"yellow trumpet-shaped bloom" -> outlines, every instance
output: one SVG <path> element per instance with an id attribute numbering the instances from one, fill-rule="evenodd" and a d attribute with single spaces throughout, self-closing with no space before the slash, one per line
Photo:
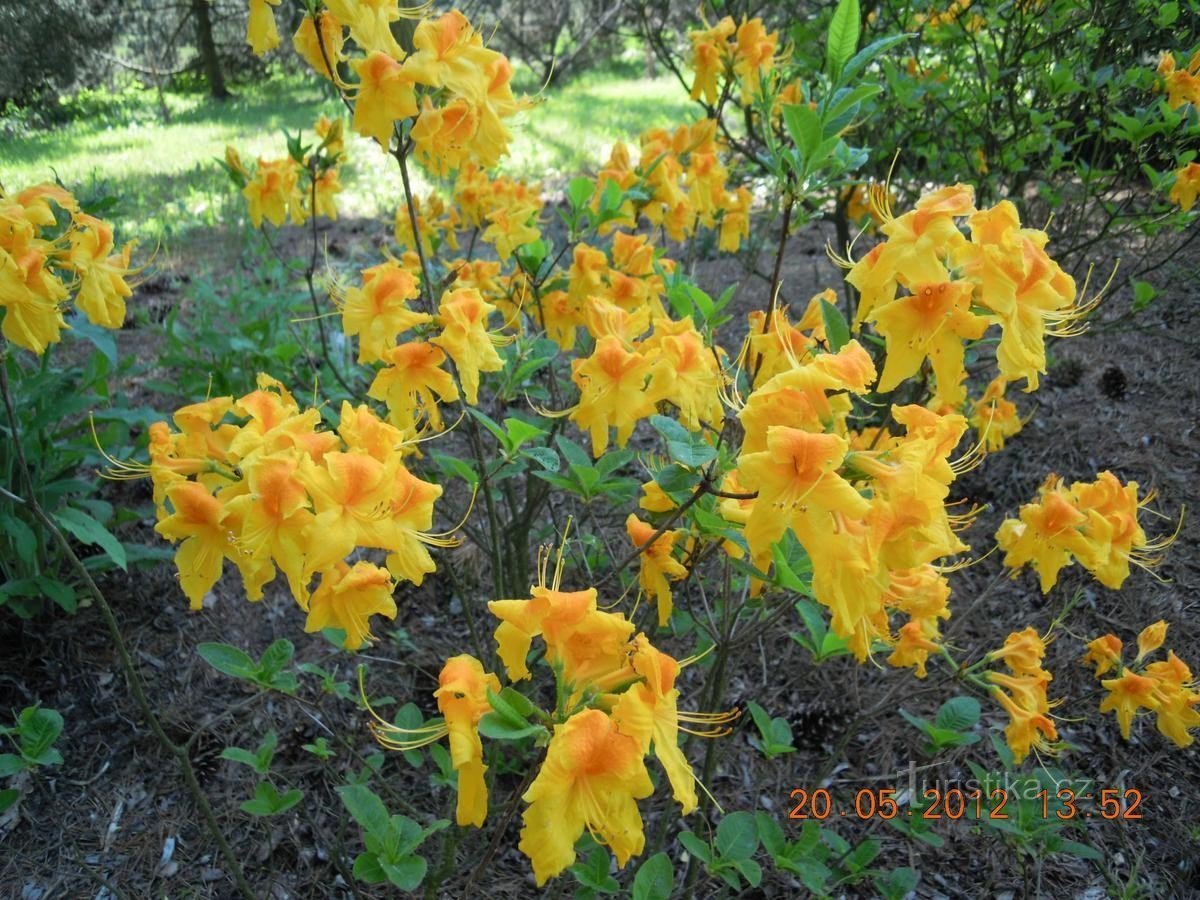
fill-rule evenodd
<path id="1" fill-rule="evenodd" d="M 479 720 L 491 709 L 487 696 L 488 689 L 498 694 L 502 688 L 496 674 L 486 672 L 477 658 L 465 654 L 448 659 L 439 674 L 439 687 L 434 693 L 448 731 L 452 764 L 458 775 L 456 819 L 458 825 L 481 827 L 486 817 L 488 802 L 487 786 L 484 777 L 487 767 L 483 762 L 482 746 L 478 730 Z"/>
<path id="2" fill-rule="evenodd" d="M 391 576 L 386 570 L 360 559 L 352 567 L 341 561 L 323 573 L 320 582 L 309 600 L 305 631 L 310 633 L 333 627 L 345 631 L 344 648 L 350 650 L 360 649 L 371 640 L 369 617 L 378 614 L 394 620 L 398 609 L 392 596 L 393 584 Z"/>
<path id="3" fill-rule="evenodd" d="M 442 328 L 441 333 L 430 341 L 445 350 L 457 367 L 466 401 L 472 406 L 477 404 L 480 373 L 502 370 L 503 362 L 487 329 L 487 320 L 496 307 L 484 301 L 479 291 L 471 287 L 445 292 L 441 299 L 437 318 Z"/>
<path id="4" fill-rule="evenodd" d="M 598 340 L 591 358 L 572 360 L 572 379 L 581 391 L 580 401 L 570 418 L 581 428 L 591 434 L 593 455 L 599 458 L 609 446 L 609 427 L 617 427 L 617 444 L 625 446 L 638 421 L 654 413 L 654 405 L 646 389 L 653 362 L 638 352 L 627 350 L 616 336 L 608 335 Z"/>
<path id="5" fill-rule="evenodd" d="M 393 260 L 363 270 L 361 288 L 352 288 L 346 291 L 342 304 L 343 329 L 347 336 L 359 338 L 359 363 L 366 363 L 382 359 L 385 352 L 395 344 L 397 336 L 419 324 L 431 321 L 431 315 L 409 309 L 407 303 L 418 297 L 420 293 L 416 279 L 409 271 Z"/>
<path id="6" fill-rule="evenodd" d="M 671 590 L 667 579 L 678 580 L 687 576 L 687 569 L 672 557 L 673 545 L 683 532 L 677 531 L 667 531 L 653 540 L 640 554 L 641 563 L 639 577 L 641 588 L 648 597 L 654 597 L 660 627 L 665 627 L 669 621 L 673 607 Z M 646 545 L 654 535 L 656 528 L 631 513 L 625 523 L 631 541 L 637 548 Z"/>
<path id="7" fill-rule="evenodd" d="M 260 56 L 273 49 L 281 42 L 272 8 L 279 5 L 280 0 L 249 0 L 249 15 L 247 29 L 247 42 L 255 54 Z"/>
<path id="8" fill-rule="evenodd" d="M 576 859 L 574 844 L 586 828 L 612 850 L 620 867 L 644 849 L 643 824 L 635 801 L 650 796 L 654 787 L 646 770 L 639 741 L 619 731 L 608 715 L 598 709 L 587 709 L 556 726 L 542 768 L 523 798 L 529 805 L 524 814 L 519 848 L 530 858 L 538 886 L 567 869 Z"/>
<path id="9" fill-rule="evenodd" d="M 359 76 L 354 106 L 353 127 L 359 134 L 376 139 L 385 150 L 390 146 L 394 121 L 418 115 L 413 77 L 396 59 L 384 52 L 374 51 L 363 59 L 349 63 Z"/>

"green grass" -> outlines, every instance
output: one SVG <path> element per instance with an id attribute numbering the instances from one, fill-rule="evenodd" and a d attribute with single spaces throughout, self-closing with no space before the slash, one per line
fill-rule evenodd
<path id="1" fill-rule="evenodd" d="M 166 125 L 158 120 L 155 93 L 144 90 L 132 101 L 110 115 L 100 109 L 63 127 L 0 140 L 0 179 L 10 191 L 57 177 L 83 196 L 115 195 L 121 202 L 107 214 L 118 222 L 118 237 L 174 245 L 195 226 L 215 227 L 245 213 L 241 199 L 213 158 L 223 156 L 226 145 L 234 145 L 244 158 L 281 156 L 285 151 L 282 130 L 308 129 L 321 113 L 337 115 L 342 107 L 313 78 L 278 76 L 261 84 L 236 88 L 237 97 L 221 104 L 201 94 L 167 94 L 172 120 Z M 650 79 L 591 72 L 560 88 L 552 89 L 513 123 L 511 152 L 501 170 L 525 179 L 597 169 L 617 139 L 634 144 L 641 130 L 693 120 L 697 112 L 677 83 L 667 77 Z M 401 186 L 395 163 L 368 141 L 355 138 L 349 145 L 341 207 L 348 215 L 390 215 L 399 202 Z M 418 179 L 418 192 L 429 187 Z"/>

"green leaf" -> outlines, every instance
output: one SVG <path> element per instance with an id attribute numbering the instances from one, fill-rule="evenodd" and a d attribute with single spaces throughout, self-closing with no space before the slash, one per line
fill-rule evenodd
<path id="1" fill-rule="evenodd" d="M 934 723 L 936 727 L 957 732 L 963 732 L 973 727 L 979 720 L 981 712 L 980 702 L 975 698 L 970 696 L 958 696 L 944 702 L 938 712 Z"/>
<path id="2" fill-rule="evenodd" d="M 757 827 L 753 813 L 746 811 L 737 811 L 729 814 L 723 818 L 717 828 L 715 843 L 717 851 L 721 856 L 736 859 L 747 859 L 753 855 L 759 844 Z"/>
<path id="3" fill-rule="evenodd" d="M 12 515 L 6 514 L 0 516 L 0 528 L 12 541 L 18 557 L 23 560 L 31 560 L 35 557 L 37 549 L 37 539 L 35 533 L 26 523 Z"/>
<path id="4" fill-rule="evenodd" d="M 424 858 L 417 856 L 408 856 L 393 862 L 380 861 L 380 866 L 392 884 L 404 891 L 413 891 L 418 887 L 425 876 L 427 869 L 427 864 Z"/>
<path id="5" fill-rule="evenodd" d="M 4 778 L 25 770 L 27 767 L 25 762 L 19 755 L 8 753 L 0 754 L 0 778 Z"/>
<path id="6" fill-rule="evenodd" d="M 71 586 L 48 576 L 38 575 L 34 580 L 44 594 L 52 600 L 68 613 L 74 613 L 78 607 L 75 589 Z"/>
<path id="7" fill-rule="evenodd" d="M 826 46 L 826 70 L 834 80 L 838 79 L 846 63 L 854 54 L 858 44 L 860 29 L 860 13 L 858 0 L 839 0 L 829 27 Z"/>
<path id="8" fill-rule="evenodd" d="M 1151 283 L 1139 280 L 1133 280 L 1132 283 L 1134 298 L 1133 307 L 1134 312 L 1139 312 L 1147 308 L 1150 304 L 1159 294 Z"/>
<path id="9" fill-rule="evenodd" d="M 521 449 L 521 454 L 532 459 L 548 472 L 557 472 L 559 465 L 559 456 L 553 449 L 546 447 L 530 447 Z"/>
<path id="10" fill-rule="evenodd" d="M 503 740 L 520 740 L 541 733 L 546 733 L 546 729 L 541 725 L 526 723 L 520 726 L 510 722 L 498 713 L 491 712 L 484 715 L 480 720 L 478 728 L 481 735 L 490 739 Z"/>
<path id="11" fill-rule="evenodd" d="M 820 119 L 816 111 L 811 109 L 806 104 L 784 105 L 782 109 L 784 122 L 787 129 L 807 165 L 814 157 L 823 137 L 823 131 Z"/>
<path id="12" fill-rule="evenodd" d="M 16 801 L 20 795 L 19 790 L 12 788 L 0 790 L 0 814 L 6 812 Z"/>
<path id="13" fill-rule="evenodd" d="M 898 34 L 881 38 L 873 42 L 855 54 L 845 66 L 842 72 L 842 78 L 845 82 L 849 82 L 855 77 L 875 59 L 894 46 L 914 36 L 910 34 Z"/>
<path id="14" fill-rule="evenodd" d="M 204 660 L 219 671 L 230 676 L 244 679 L 253 680 L 257 672 L 257 667 L 251 657 L 241 650 L 228 644 L 208 642 L 197 645 L 197 651 Z"/>
<path id="15" fill-rule="evenodd" d="M 63 730 L 64 724 L 63 718 L 56 710 L 37 707 L 26 707 L 19 715 L 17 723 L 20 736 L 20 750 L 26 760 L 37 765 L 49 765 L 62 763 L 62 756 L 51 749 Z"/>
<path id="16" fill-rule="evenodd" d="M 221 752 L 220 758 L 236 762 L 257 769 L 258 765 L 258 757 L 253 753 L 240 747 L 228 747 Z"/>
<path id="17" fill-rule="evenodd" d="M 263 653 L 259 665 L 260 672 L 268 677 L 277 673 L 290 662 L 294 655 L 295 649 L 291 641 L 281 638 L 273 642 Z"/>
<path id="18" fill-rule="evenodd" d="M 873 877 L 875 886 L 886 900 L 902 900 L 917 887 L 918 879 L 917 873 L 912 868 L 904 867 L 885 872 L 877 872 Z"/>
<path id="19" fill-rule="evenodd" d="M 354 819 L 368 834 L 383 837 L 390 832 L 391 825 L 389 815 L 381 799 L 366 786 L 357 784 L 340 786 L 337 791 L 344 805 Z"/>
<path id="20" fill-rule="evenodd" d="M 272 784 L 264 781 L 257 784 L 255 790 L 255 797 L 241 804 L 240 808 L 248 814 L 258 816 L 272 816 L 283 812 L 295 806 L 302 798 L 302 792 L 298 789 L 291 789 L 281 796 Z"/>
<path id="21" fill-rule="evenodd" d="M 642 862 L 633 880 L 632 891 L 632 900 L 669 900 L 674 890 L 675 878 L 673 867 L 670 858 L 663 852 L 659 852 Z"/>
<path id="22" fill-rule="evenodd" d="M 1097 861 L 1103 861 L 1105 857 L 1103 853 L 1088 845 L 1075 841 L 1063 839 L 1055 851 L 1068 853 L 1079 858 Z"/>
<path id="23" fill-rule="evenodd" d="M 581 176 L 573 179 L 569 182 L 566 192 L 569 203 L 574 210 L 581 210 L 590 200 L 595 190 L 595 184 L 591 179 Z"/>
<path id="24" fill-rule="evenodd" d="M 709 865 L 713 863 L 712 851 L 708 844 L 692 831 L 684 831 L 679 834 L 679 841 L 689 853 Z"/>
<path id="25" fill-rule="evenodd" d="M 752 859 L 744 858 L 734 859 L 734 865 L 738 871 L 751 887 L 756 887 L 761 883 L 762 877 L 762 869 L 760 865 Z"/>
<path id="26" fill-rule="evenodd" d="M 374 853 L 365 852 L 356 857 L 352 872 L 355 878 L 369 884 L 378 884 L 388 880 L 388 876 Z"/>
<path id="27" fill-rule="evenodd" d="M 820 301 L 821 313 L 830 350 L 836 352 L 842 349 L 850 340 L 850 331 L 848 323 L 838 307 L 823 298 Z"/>
<path id="28" fill-rule="evenodd" d="M 127 570 L 126 554 L 122 545 L 102 524 L 82 511 L 71 508 L 66 508 L 54 514 L 54 518 L 61 527 L 85 544 L 97 545 L 107 553 L 114 563 L 123 570 Z"/>

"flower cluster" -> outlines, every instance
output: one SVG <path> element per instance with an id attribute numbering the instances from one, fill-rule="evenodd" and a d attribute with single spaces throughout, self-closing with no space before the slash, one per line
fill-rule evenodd
<path id="1" fill-rule="evenodd" d="M 644 758 L 652 753 L 662 767 L 684 815 L 698 806 L 694 774 L 678 743 L 679 731 L 715 738 L 726 733 L 737 712 L 713 714 L 680 712 L 676 682 L 682 668 L 695 660 L 676 660 L 653 646 L 624 615 L 597 608 L 597 590 L 560 591 L 561 555 L 552 586 L 545 586 L 545 571 L 528 599 L 493 600 L 488 606 L 500 622 L 494 634 L 508 678 L 515 683 L 532 677 L 527 661 L 535 638 L 544 643 L 544 660 L 556 676 L 556 706 L 552 713 L 542 712 L 518 694 L 517 698 L 542 725 L 540 744 L 547 747 L 544 762 L 522 797 L 527 804 L 519 847 L 530 858 L 539 887 L 574 864 L 575 844 L 585 829 L 611 848 L 620 867 L 643 850 L 645 839 L 637 801 L 649 797 L 654 791 Z M 383 745 L 405 751 L 449 735 L 452 762 L 459 775 L 457 818 L 459 825 L 483 825 L 488 799 L 479 728 L 481 718 L 506 707 L 499 680 L 471 656 L 456 656 L 445 663 L 435 696 L 445 721 L 410 730 L 377 719 L 372 728 Z"/>
<path id="2" fill-rule="evenodd" d="M 1177 68 L 1174 53 L 1167 51 L 1161 56 L 1157 71 L 1162 80 L 1161 85 L 1166 92 L 1168 105 L 1174 110 L 1188 103 L 1200 109 L 1200 49 L 1193 54 L 1185 69 Z"/>
<path id="3" fill-rule="evenodd" d="M 775 69 L 779 39 L 778 32 L 767 32 L 761 18 L 744 19 L 739 26 L 727 15 L 713 26 L 700 30 L 689 31 L 688 36 L 692 46 L 692 64 L 695 74 L 690 96 L 694 100 L 702 98 L 709 107 L 716 106 L 722 89 L 722 81 L 736 80 L 740 88 L 742 103 L 749 106 L 763 95 L 763 80 Z"/>
<path id="4" fill-rule="evenodd" d="M 935 402 L 957 408 L 965 399 L 965 344 L 982 338 L 990 326 L 998 325 L 1001 333 L 996 355 L 1000 372 L 1007 381 L 1025 378 L 1027 391 L 1035 390 L 1046 367 L 1045 336 L 1077 333 L 1079 321 L 1095 304 L 1077 305 L 1075 281 L 1044 251 L 1049 236 L 1043 231 L 1021 227 L 1016 207 L 1006 199 L 990 209 L 976 210 L 971 186 L 959 184 L 923 196 L 911 212 L 893 218 L 881 189 L 872 194 L 884 240 L 851 266 L 846 279 L 862 292 L 854 324 L 871 323 L 886 342 L 887 360 L 877 390 L 888 392 L 919 371 L 927 359 L 935 375 Z M 960 232 L 957 220 L 965 216 L 969 237 Z"/>
<path id="5" fill-rule="evenodd" d="M 1038 572 L 1042 589 L 1045 594 L 1055 585 L 1062 569 L 1077 561 L 1107 588 L 1118 589 L 1129 575 L 1131 564 L 1151 568 L 1158 560 L 1158 556 L 1173 540 L 1173 536 L 1150 543 L 1137 520 L 1138 509 L 1153 499 L 1153 492 L 1139 500 L 1137 482 L 1122 485 L 1116 476 L 1106 470 L 1092 483 L 1076 482 L 1068 489 L 1056 475 L 1051 475 L 1039 489 L 1039 500 L 1021 506 L 1018 519 L 1007 519 L 995 533 L 999 546 L 1005 553 L 1004 564 L 1013 570 L 1014 578 L 1022 566 L 1029 564 Z"/>
<path id="6" fill-rule="evenodd" d="M 419 18 L 428 6 L 401 9 L 396 0 L 326 0 L 316 19 L 307 14 L 292 40 L 299 54 L 319 73 L 354 98 L 353 130 L 390 148 L 397 123 L 412 119 L 409 135 L 417 157 L 433 174 L 444 175 L 472 159 L 490 168 L 505 154 L 510 137 L 503 122 L 530 105 L 514 97 L 511 86 L 513 68 L 505 56 L 484 46 L 482 37 L 458 9 L 417 23 L 409 53 L 398 44 L 389 25 L 402 17 Z M 279 37 L 270 7 L 279 0 L 252 0 L 247 40 L 259 55 L 279 45 Z M 345 53 L 347 32 L 363 55 L 349 56 Z M 343 61 L 358 79 L 345 83 L 338 68 Z"/>
<path id="7" fill-rule="evenodd" d="M 1049 715 L 1051 707 L 1058 704 L 1047 699 L 1047 689 L 1053 675 L 1041 667 L 1046 644 L 1032 627 L 1009 634 L 1002 649 L 991 652 L 987 658 L 992 661 L 1003 660 L 1010 672 L 988 671 L 987 676 L 993 696 L 1011 717 L 1004 733 L 1015 763 L 1020 763 L 1032 751 L 1053 751 L 1052 741 L 1058 740 L 1057 730 Z"/>
<path id="8" fill-rule="evenodd" d="M 1143 665 L 1143 660 L 1163 646 L 1168 628 L 1167 623 L 1161 620 L 1141 630 L 1137 639 L 1138 652 L 1132 666 L 1124 666 L 1122 659 L 1122 641 L 1114 634 L 1107 634 L 1090 642 L 1082 662 L 1095 665 L 1095 674 L 1107 693 L 1100 705 L 1100 713 L 1115 711 L 1123 738 L 1129 739 L 1132 721 L 1139 709 L 1155 712 L 1159 732 L 1179 747 L 1189 747 L 1194 741 L 1192 731 L 1200 728 L 1200 690 L 1189 667 L 1171 650 L 1165 659 Z M 1109 670 L 1114 670 L 1114 677 L 1102 678 Z"/>
<path id="9" fill-rule="evenodd" d="M 713 119 L 702 119 L 690 125 L 681 125 L 673 131 L 652 128 L 641 135 L 639 161 L 635 166 L 625 143 L 615 142 L 608 160 L 599 173 L 593 209 L 598 209 L 607 186 L 613 184 L 626 198 L 618 215 L 601 227 L 602 234 L 622 226 L 633 230 L 640 217 L 653 227 L 660 227 L 671 240 L 684 241 L 700 226 L 711 229 L 719 228 L 719 249 L 734 253 L 749 233 L 750 191 L 743 186 L 731 190 L 727 185 L 729 171 L 722 161 L 726 148 L 717 135 L 717 122 Z"/>
<path id="10" fill-rule="evenodd" d="M 425 545 L 451 543 L 428 532 L 442 487 L 417 478 L 402 463 L 404 436 L 364 406 L 343 405 L 336 431 L 323 430 L 318 409 L 302 409 L 285 387 L 267 375 L 258 376 L 258 389 L 240 398 L 220 397 L 179 409 L 172 417 L 177 431 L 161 421 L 150 428 L 150 464 L 141 466 L 114 462 L 120 474 L 131 477 L 149 474 L 153 481 L 159 534 L 179 544 L 175 559 L 182 588 L 193 609 L 200 609 L 228 559 L 239 569 L 249 600 L 261 599 L 264 587 L 282 570 L 297 603 L 307 614 L 306 631 L 341 628 L 346 649 L 356 649 L 370 639 L 369 617 L 375 614 L 395 618 L 394 581 L 420 582 L 436 568 Z M 360 547 L 381 551 L 386 567 L 361 559 L 350 561 Z"/>
<path id="11" fill-rule="evenodd" d="M 234 147 L 227 147 L 224 167 L 241 189 L 246 199 L 251 220 L 255 227 L 260 227 L 264 219 L 277 227 L 283 225 L 290 215 L 293 224 L 302 224 L 313 216 L 337 219 L 336 195 L 342 191 L 338 167 L 345 156 L 342 119 L 330 120 L 323 114 L 313 127 L 320 142 L 315 149 L 301 145 L 299 136 L 290 143 L 289 156 L 273 160 L 259 159 L 253 168 L 245 165 Z"/>
<path id="12" fill-rule="evenodd" d="M 138 271 L 131 267 L 132 241 L 116 250 L 112 225 L 85 212 L 70 191 L 47 182 L 10 195 L 0 188 L 0 310 L 4 311 L 2 327 L 4 338 L 41 356 L 49 345 L 60 341 L 62 332 L 68 328 L 62 309 L 71 300 L 92 324 L 115 330 L 123 326 L 127 299 L 132 293 L 129 279 Z"/>

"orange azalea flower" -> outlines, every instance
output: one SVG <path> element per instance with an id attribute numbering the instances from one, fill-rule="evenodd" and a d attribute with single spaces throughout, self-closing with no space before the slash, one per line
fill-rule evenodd
<path id="1" fill-rule="evenodd" d="M 70 245 L 69 262 L 80 278 L 76 303 L 92 323 L 111 329 L 123 327 L 126 311 L 126 298 L 131 297 L 132 291 L 126 279 L 132 273 L 130 262 L 133 244 L 128 242 L 120 253 L 114 253 L 113 231 L 110 225 L 89 215 L 79 214 L 74 218 L 76 228 L 69 233 Z"/>
<path id="2" fill-rule="evenodd" d="M 280 39 L 273 12 L 271 6 L 279 6 L 280 0 L 249 0 L 249 16 L 247 30 L 247 41 L 255 55 L 260 56 L 279 45 Z"/>
<path id="3" fill-rule="evenodd" d="M 446 356 L 441 349 L 428 342 L 413 341 L 401 344 L 383 353 L 382 360 L 389 365 L 377 372 L 367 395 L 386 403 L 391 421 L 398 427 L 407 431 L 413 429 L 418 412 L 423 413 L 434 431 L 441 431 L 444 427 L 438 402 L 451 402 L 458 399 L 459 393 L 450 374 L 444 367 Z"/>
<path id="4" fill-rule="evenodd" d="M 350 62 L 359 77 L 354 106 L 353 127 L 359 134 L 376 139 L 385 150 L 390 146 L 394 121 L 418 115 L 413 76 L 391 56 L 383 52 L 375 51 L 363 59 Z"/>
<path id="5" fill-rule="evenodd" d="M 327 10 L 323 10 L 317 14 L 320 32 L 318 37 L 318 27 L 311 15 L 305 15 L 293 38 L 293 47 L 319 75 L 330 80 L 337 80 L 337 64 L 343 59 L 344 34 L 345 30 L 342 24 L 334 14 Z"/>
<path id="6" fill-rule="evenodd" d="M 1187 212 L 1192 209 L 1200 192 L 1200 163 L 1193 162 L 1175 171 L 1175 180 L 1169 194 L 1169 199 L 1180 207 L 1182 211 Z M 1200 99 L 1200 89 L 1198 89 L 1198 99 Z M 1197 80 L 1200 85 L 1200 79 Z"/>
<path id="7" fill-rule="evenodd" d="M 625 446 L 638 421 L 654 413 L 654 405 L 645 388 L 653 363 L 639 352 L 627 350 L 617 336 L 607 335 L 598 340 L 591 358 L 572 360 L 572 379 L 580 390 L 580 400 L 570 419 L 591 435 L 594 456 L 599 457 L 608 448 L 610 427 L 617 427 L 617 444 Z"/>
<path id="8" fill-rule="evenodd" d="M 620 867 L 644 848 L 643 824 L 635 801 L 650 796 L 654 788 L 644 765 L 642 749 L 636 739 L 620 732 L 608 715 L 596 708 L 580 712 L 556 727 L 540 772 L 523 797 L 529 805 L 524 814 L 519 848 L 531 859 L 538 887 L 573 864 L 576 858 L 575 844 L 585 828 L 613 851 Z"/>
<path id="9" fill-rule="evenodd" d="M 668 531 L 656 538 L 640 555 L 641 564 L 639 578 L 642 589 L 648 597 L 653 596 L 657 607 L 659 626 L 666 627 L 673 608 L 671 590 L 667 579 L 679 580 L 687 576 L 687 569 L 672 557 L 673 544 L 684 533 L 680 531 Z M 625 523 L 631 541 L 636 548 L 645 545 L 655 533 L 655 528 L 631 513 Z"/>
<path id="10" fill-rule="evenodd" d="M 402 13 L 399 7 L 399 0 L 325 0 L 324 4 L 338 20 L 348 26 L 352 37 L 365 52 L 386 54 L 397 60 L 404 59 L 404 53 L 393 37 L 390 25 L 401 17 Z"/>
<path id="11" fill-rule="evenodd" d="M 939 652 L 939 646 L 926 632 L 926 627 L 916 620 L 905 623 L 900 629 L 892 653 L 888 658 L 889 664 L 898 667 L 914 667 L 916 678 L 926 678 L 926 665 L 929 654 Z M 936 624 L 932 635 L 936 637 Z"/>
<path id="12" fill-rule="evenodd" d="M 1168 624 L 1162 619 L 1143 629 L 1137 637 L 1138 653 L 1135 662 L 1139 664 L 1144 657 L 1158 649 L 1163 645 L 1168 628 Z"/>
<path id="13" fill-rule="evenodd" d="M 477 405 L 480 373 L 502 370 L 504 364 L 497 352 L 492 337 L 487 330 L 487 320 L 496 307 L 486 302 L 478 291 L 472 288 L 464 288 L 443 293 L 437 317 L 443 331 L 430 342 L 443 348 L 456 364 L 467 404 Z"/>
<path id="14" fill-rule="evenodd" d="M 1156 710 L 1161 702 L 1155 694 L 1158 683 L 1156 679 L 1127 670 L 1118 678 L 1102 680 L 1101 684 L 1109 694 L 1100 703 L 1100 713 L 1115 711 L 1123 738 L 1129 739 L 1132 720 L 1137 709 L 1141 708 Z"/>
<path id="15" fill-rule="evenodd" d="M 358 561 L 352 567 L 339 560 L 331 569 L 324 572 L 316 589 L 309 600 L 305 631 L 311 633 L 333 627 L 345 632 L 344 648 L 348 650 L 360 649 L 371 640 L 369 621 L 371 615 L 379 614 L 393 620 L 398 612 L 392 595 L 393 583 L 389 572 L 365 561 Z"/>
<path id="16" fill-rule="evenodd" d="M 1013 756 L 1015 765 L 1021 763 L 1032 750 L 1047 752 L 1053 748 L 1049 742 L 1058 740 L 1057 730 L 1053 722 L 1047 715 L 1025 707 L 998 687 L 993 687 L 992 695 L 1010 715 L 1010 723 L 1005 729 L 1005 737 Z"/>
<path id="17" fill-rule="evenodd" d="M 1121 667 L 1121 660 L 1122 642 L 1116 635 L 1108 634 L 1093 640 L 1087 644 L 1087 652 L 1081 660 L 1085 665 L 1093 663 L 1096 667 L 1095 674 L 1098 679 L 1111 669 Z"/>
<path id="18" fill-rule="evenodd" d="M 341 306 L 344 333 L 349 337 L 359 337 L 358 363 L 366 363 L 382 359 L 384 354 L 394 345 L 397 336 L 419 324 L 432 321 L 430 314 L 410 310 L 406 304 L 420 295 L 417 279 L 408 271 L 393 259 L 362 271 L 362 287 L 346 290 Z"/>
<path id="19" fill-rule="evenodd" d="M 154 528 L 158 533 L 173 541 L 182 541 L 175 557 L 181 586 L 193 611 L 203 608 L 203 599 L 220 577 L 225 556 L 232 555 L 227 528 L 222 523 L 225 513 L 223 506 L 206 488 L 196 482 L 181 481 L 167 487 L 164 493 L 174 509 L 173 514 L 161 518 Z"/>

